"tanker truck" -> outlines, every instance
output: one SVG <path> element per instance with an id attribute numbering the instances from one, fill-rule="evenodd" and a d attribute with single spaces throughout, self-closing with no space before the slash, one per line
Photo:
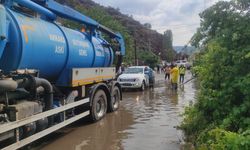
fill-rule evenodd
<path id="1" fill-rule="evenodd" d="M 118 109 L 122 98 L 121 87 L 116 81 L 117 71 L 121 64 L 122 58 L 125 54 L 125 47 L 123 37 L 119 34 L 100 24 L 96 21 L 77 11 L 65 5 L 63 5 L 53 0 L 0 0 L 0 149 L 18 149 L 31 143 L 82 118 L 88 117 L 91 121 L 96 122 L 103 118 L 107 112 L 113 112 Z M 78 29 L 72 29 L 61 24 L 59 20 L 67 20 L 72 21 L 85 28 L 85 30 Z"/>

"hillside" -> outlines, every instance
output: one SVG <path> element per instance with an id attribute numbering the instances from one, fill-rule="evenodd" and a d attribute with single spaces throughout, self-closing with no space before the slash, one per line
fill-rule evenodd
<path id="1" fill-rule="evenodd" d="M 152 51 L 155 55 L 155 56 L 161 53 L 161 58 L 166 60 L 167 56 L 167 52 L 163 48 L 164 43 L 163 42 L 163 35 L 154 30 L 151 29 L 146 26 L 135 20 L 134 20 L 132 16 L 125 15 L 123 14 L 117 9 L 110 7 L 105 7 L 98 4 L 90 0 L 58 0 L 60 3 L 68 5 L 72 7 L 73 8 L 85 13 L 88 16 L 96 20 L 100 23 L 114 30 L 114 31 L 118 31 L 122 33 L 125 38 L 126 44 L 127 59 L 125 60 L 132 60 L 134 57 L 134 40 L 136 40 L 137 46 L 137 50 L 140 52 L 148 51 Z"/>

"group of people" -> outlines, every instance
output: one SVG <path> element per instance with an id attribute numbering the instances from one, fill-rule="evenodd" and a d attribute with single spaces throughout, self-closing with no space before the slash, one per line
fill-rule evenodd
<path id="1" fill-rule="evenodd" d="M 184 65 L 180 65 L 180 67 L 179 67 L 175 64 L 171 64 L 173 65 L 166 65 L 164 68 L 165 76 L 165 80 L 170 80 L 171 82 L 172 88 L 176 90 L 178 86 L 178 78 L 179 80 L 179 81 L 182 85 L 184 82 L 184 78 L 186 70 L 185 66 Z"/>

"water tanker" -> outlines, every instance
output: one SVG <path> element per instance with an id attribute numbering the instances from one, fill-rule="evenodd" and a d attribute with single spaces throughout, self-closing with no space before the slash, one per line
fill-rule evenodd
<path id="1" fill-rule="evenodd" d="M 90 36 L 86 33 L 84 33 L 61 26 L 53 22 L 49 22 L 39 18 L 37 18 L 16 12 L 10 9 L 2 7 L 1 11 L 6 14 L 6 18 L 2 18 L 1 23 L 9 24 L 8 27 L 8 41 L 12 42 L 1 47 L 0 68 L 6 73 L 16 70 L 30 68 L 39 70 L 40 76 L 56 82 L 61 85 L 67 85 L 66 83 L 57 80 L 61 78 L 70 77 L 70 68 L 77 68 L 104 67 L 110 67 L 114 58 L 113 51 L 106 41 L 96 34 L 95 36 Z"/>
<path id="2" fill-rule="evenodd" d="M 0 145 L 9 145 L 3 149 L 16 149 L 26 145 L 35 140 L 40 138 L 85 116 L 89 116 L 90 120 L 97 121 L 104 117 L 107 111 L 116 111 L 119 107 L 121 97 L 121 89 L 119 83 L 115 82 L 116 77 L 116 73 L 121 63 L 125 50 L 124 42 L 121 34 L 112 31 L 94 20 L 75 10 L 67 6 L 59 4 L 53 0 L 5 0 L 0 3 L 0 92 L 0 143 L 8 143 Z M 77 22 L 86 28 L 85 32 L 65 27 L 56 21 L 58 16 L 62 18 Z M 109 44 L 102 36 L 103 33 L 109 36 L 109 41 L 113 41 L 114 45 Z M 113 65 L 114 57 L 117 57 L 117 63 Z"/>

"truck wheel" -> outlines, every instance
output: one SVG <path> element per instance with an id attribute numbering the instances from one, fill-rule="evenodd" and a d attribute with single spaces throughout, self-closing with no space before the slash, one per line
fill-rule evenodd
<path id="1" fill-rule="evenodd" d="M 121 94 L 119 88 L 116 86 L 115 86 L 112 91 L 111 95 L 111 99 L 109 103 L 109 110 L 110 112 L 114 112 L 114 111 L 118 110 L 120 104 Z"/>
<path id="2" fill-rule="evenodd" d="M 146 86 L 145 83 L 145 81 L 143 81 L 143 82 L 140 89 L 142 91 L 144 91 Z"/>
<path id="3" fill-rule="evenodd" d="M 98 90 L 95 94 L 92 101 L 91 114 L 91 118 L 94 122 L 98 121 L 104 117 L 107 111 L 107 97 L 104 91 L 102 90 Z"/>

